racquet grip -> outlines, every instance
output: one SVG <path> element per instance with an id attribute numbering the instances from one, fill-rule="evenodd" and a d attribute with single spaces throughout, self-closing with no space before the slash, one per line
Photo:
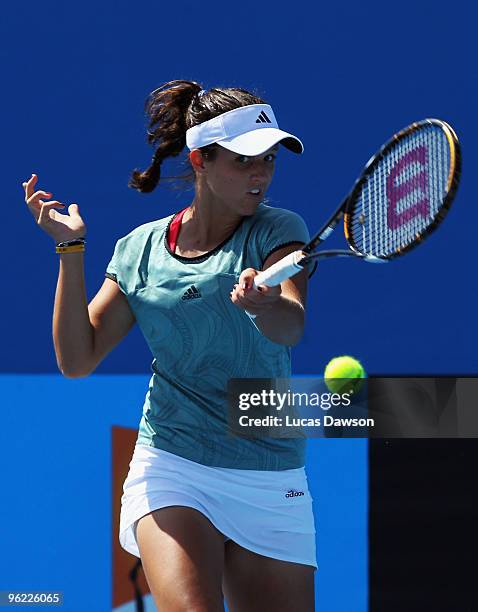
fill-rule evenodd
<path id="1" fill-rule="evenodd" d="M 299 263 L 306 255 L 300 250 L 291 253 L 254 277 L 254 288 L 260 285 L 264 285 L 270 287 L 278 285 L 284 280 L 293 276 L 304 269 Z"/>

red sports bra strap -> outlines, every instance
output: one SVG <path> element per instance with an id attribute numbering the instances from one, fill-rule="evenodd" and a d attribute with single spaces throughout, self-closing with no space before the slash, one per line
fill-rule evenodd
<path id="1" fill-rule="evenodd" d="M 176 247 L 177 243 L 177 239 L 180 231 L 182 219 L 188 207 L 177 213 L 170 224 L 169 228 L 168 243 L 170 249 L 174 254 Z"/>

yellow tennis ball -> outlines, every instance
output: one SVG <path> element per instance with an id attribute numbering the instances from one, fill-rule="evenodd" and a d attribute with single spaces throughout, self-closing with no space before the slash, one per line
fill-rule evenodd
<path id="1" fill-rule="evenodd" d="M 324 380 L 327 387 L 332 393 L 345 393 L 358 391 L 361 387 L 363 383 L 363 379 L 366 378 L 366 373 L 361 363 L 356 359 L 350 356 L 339 356 L 331 360 L 326 366 L 324 374 Z"/>

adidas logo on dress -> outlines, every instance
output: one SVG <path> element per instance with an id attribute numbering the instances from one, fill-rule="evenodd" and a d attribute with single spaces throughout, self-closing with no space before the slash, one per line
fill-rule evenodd
<path id="1" fill-rule="evenodd" d="M 256 123 L 272 123 L 268 116 L 267 115 L 264 111 L 262 111 L 256 120 Z"/>
<path id="2" fill-rule="evenodd" d="M 193 299 L 200 298 L 202 297 L 200 292 L 198 290 L 193 284 L 183 295 L 181 299 L 184 301 Z"/>
<path id="3" fill-rule="evenodd" d="M 298 496 L 304 496 L 304 492 L 300 491 L 290 490 L 285 495 L 286 499 L 287 498 Z"/>

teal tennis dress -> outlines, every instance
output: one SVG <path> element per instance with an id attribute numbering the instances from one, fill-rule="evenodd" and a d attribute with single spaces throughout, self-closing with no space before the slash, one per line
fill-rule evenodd
<path id="1" fill-rule="evenodd" d="M 231 303 L 230 293 L 243 270 L 250 267 L 260 270 L 271 252 L 292 243 L 307 243 L 309 236 L 303 220 L 295 213 L 261 204 L 253 216 L 244 218 L 231 236 L 211 252 L 199 257 L 187 258 L 176 255 L 169 246 L 169 230 L 176 215 L 143 225 L 118 241 L 106 275 L 115 280 L 126 297 L 153 355 L 151 380 L 146 395 L 135 448 L 123 488 L 119 535 L 120 545 L 130 553 L 140 558 L 136 534 L 137 521 L 151 512 L 170 506 L 185 506 L 200 511 L 224 536 L 224 542 L 231 540 L 248 550 L 272 558 L 316 567 L 315 530 L 312 502 L 304 466 L 305 438 L 271 438 L 250 439 L 232 435 L 228 429 L 227 385 L 230 378 L 273 378 L 290 376 L 290 348 L 270 341 L 261 334 L 250 317 Z"/>
<path id="2" fill-rule="evenodd" d="M 306 243 L 309 239 L 307 227 L 300 216 L 289 210 L 271 207 L 261 203 L 253 216 L 245 217 L 230 237 L 207 254 L 192 258 L 181 257 L 171 251 L 168 241 L 168 229 L 175 215 L 142 225 L 118 241 L 105 275 L 115 280 L 126 298 L 153 355 L 152 375 L 143 408 L 137 443 L 163 450 L 204 465 L 249 470 L 286 470 L 304 466 L 305 442 L 303 438 L 275 438 L 249 439 L 230 435 L 227 424 L 227 385 L 230 378 L 262 378 L 287 377 L 291 375 L 290 348 L 273 342 L 263 336 L 246 313 L 232 304 L 230 294 L 242 271 L 250 267 L 261 270 L 266 259 L 276 250 L 293 243 Z"/>

